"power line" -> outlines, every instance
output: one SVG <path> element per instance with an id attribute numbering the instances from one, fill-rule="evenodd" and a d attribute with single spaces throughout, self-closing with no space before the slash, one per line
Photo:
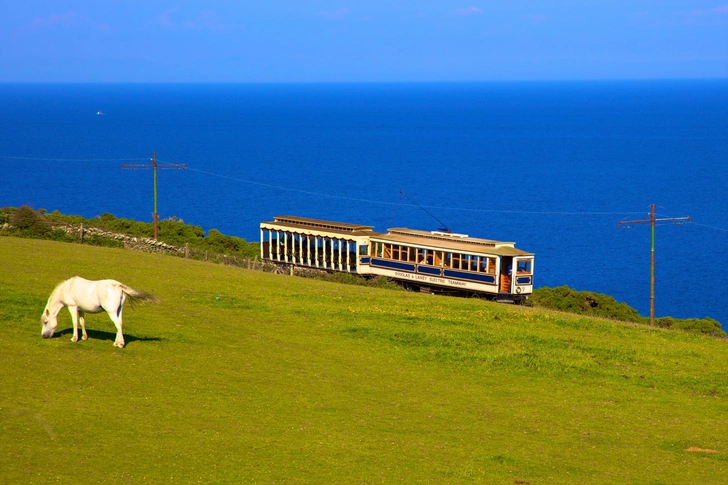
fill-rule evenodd
<path id="1" fill-rule="evenodd" d="M 142 160 L 144 159 L 139 157 L 133 158 L 121 158 L 99 159 L 72 159 L 50 158 L 17 157 L 15 156 L 6 156 L 0 155 L 0 159 L 26 160 L 35 161 L 47 161 L 70 162 L 87 162 L 110 161 L 135 161 Z"/>
<path id="2" fill-rule="evenodd" d="M 608 215 L 631 214 L 642 214 L 642 212 L 627 212 L 623 211 L 617 212 L 612 211 L 598 212 L 551 211 L 499 210 L 441 206 L 406 204 L 391 202 L 360 198 L 302 190 L 239 178 L 210 172 L 197 169 L 189 168 L 189 170 L 208 175 L 240 182 L 284 191 L 300 193 L 309 195 L 376 204 L 395 206 L 404 205 L 410 207 L 415 207 L 431 209 L 489 213 L 518 214 L 553 215 Z"/>
<path id="3" fill-rule="evenodd" d="M 728 229 L 720 228 L 712 226 L 701 224 L 693 222 L 693 225 L 707 228 L 723 232 L 728 232 Z"/>

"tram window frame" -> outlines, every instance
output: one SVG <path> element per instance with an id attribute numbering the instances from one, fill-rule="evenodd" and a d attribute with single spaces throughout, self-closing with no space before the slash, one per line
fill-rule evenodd
<path id="1" fill-rule="evenodd" d="M 471 256 L 466 254 L 462 254 L 461 265 L 461 270 L 469 271 L 470 269 L 470 262 Z"/>
<path id="2" fill-rule="evenodd" d="M 383 248 L 383 256 L 381 257 L 388 259 L 392 259 L 392 244 L 384 243 Z"/>
<path id="3" fill-rule="evenodd" d="M 522 274 L 526 275 L 528 274 L 532 274 L 532 260 L 517 260 L 517 263 L 516 274 Z M 524 269 L 522 271 L 521 268 L 522 263 L 524 265 Z"/>
<path id="4" fill-rule="evenodd" d="M 359 252 L 360 256 L 367 256 L 369 252 L 369 246 L 367 245 L 359 245 Z"/>

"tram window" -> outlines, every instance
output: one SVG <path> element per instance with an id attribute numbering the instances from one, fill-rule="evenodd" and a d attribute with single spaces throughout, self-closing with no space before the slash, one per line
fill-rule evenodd
<path id="1" fill-rule="evenodd" d="M 442 265 L 443 256 L 443 252 L 441 251 L 435 251 L 434 254 L 434 262 L 433 260 L 434 265 L 438 267 Z"/>
<path id="2" fill-rule="evenodd" d="M 489 258 L 483 257 L 480 258 L 480 259 L 478 271 L 483 273 L 487 273 L 488 271 L 488 266 Z"/>
<path id="3" fill-rule="evenodd" d="M 359 247 L 359 251 L 360 255 L 364 255 L 364 256 L 368 255 L 368 253 L 369 247 L 366 245 L 362 245 Z"/>
<path id="4" fill-rule="evenodd" d="M 453 263 L 452 268 L 455 269 L 461 269 L 461 267 L 460 267 L 462 255 L 458 254 L 454 254 L 452 255 Z"/>
<path id="5" fill-rule="evenodd" d="M 397 245 L 392 245 L 391 259 L 398 260 L 400 257 L 400 247 Z"/>
<path id="6" fill-rule="evenodd" d="M 465 270 L 469 270 L 470 268 L 470 264 L 471 256 L 467 255 L 462 255 L 461 265 L 461 269 Z"/>
<path id="7" fill-rule="evenodd" d="M 383 250 L 383 257 L 386 258 L 391 258 L 392 256 L 392 245 L 390 244 L 386 244 L 385 242 Z"/>
<path id="8" fill-rule="evenodd" d="M 517 273 L 520 274 L 530 274 L 531 272 L 531 261 L 529 260 L 519 260 L 517 266 Z"/>
<path id="9" fill-rule="evenodd" d="M 450 268 L 452 263 L 452 254 L 450 253 L 445 253 L 444 256 L 443 266 L 447 268 Z"/>

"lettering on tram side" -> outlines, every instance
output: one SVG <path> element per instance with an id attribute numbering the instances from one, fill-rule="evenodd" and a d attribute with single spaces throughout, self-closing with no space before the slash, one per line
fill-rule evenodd
<path id="1" fill-rule="evenodd" d="M 420 281 L 425 281 L 429 278 L 426 276 L 396 271 L 394 272 L 396 277 L 401 278 Z"/>
<path id="2" fill-rule="evenodd" d="M 467 283 L 466 282 L 443 278 L 430 276 L 421 275 L 396 271 L 394 273 L 395 277 L 417 281 L 428 282 L 434 284 L 467 287 Z"/>

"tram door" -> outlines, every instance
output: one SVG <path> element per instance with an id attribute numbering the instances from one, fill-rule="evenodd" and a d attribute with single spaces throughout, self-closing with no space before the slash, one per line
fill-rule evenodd
<path id="1" fill-rule="evenodd" d="M 513 257 L 509 256 L 502 256 L 501 259 L 499 292 L 504 293 L 511 293 L 512 289 Z"/>

